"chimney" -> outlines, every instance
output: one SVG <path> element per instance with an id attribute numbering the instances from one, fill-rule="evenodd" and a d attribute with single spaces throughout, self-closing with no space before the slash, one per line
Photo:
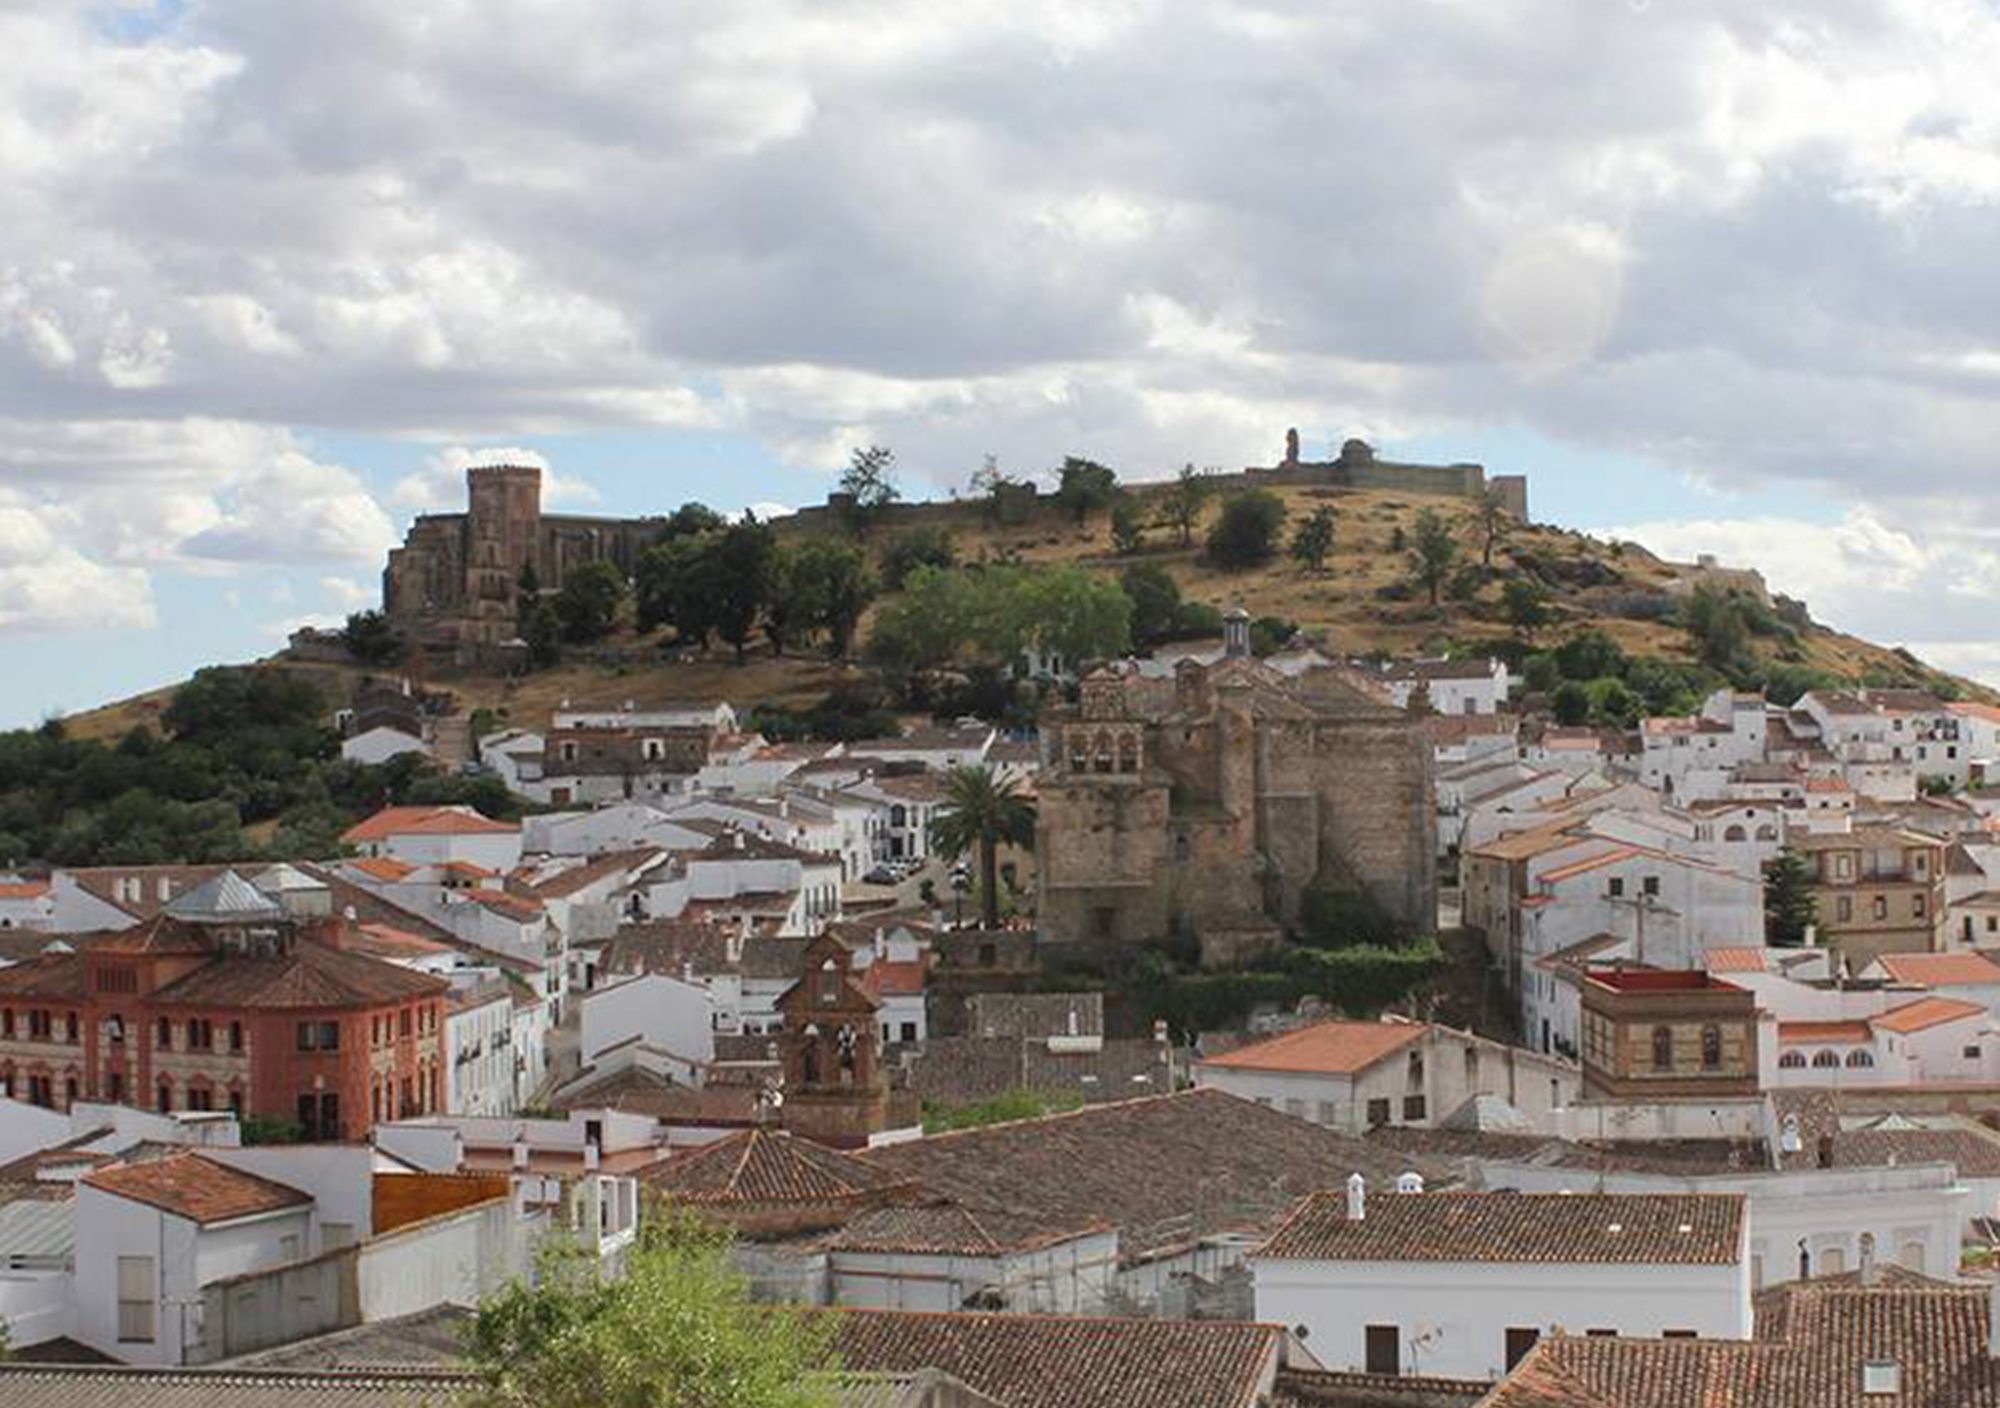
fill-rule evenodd
<path id="1" fill-rule="evenodd" d="M 1228 658 L 1244 658 L 1250 654 L 1250 618 L 1248 612 L 1239 605 L 1225 612 L 1223 618 L 1224 642 L 1224 655 Z"/>
<path id="2" fill-rule="evenodd" d="M 1401 1194 L 1421 1194 L 1424 1190 L 1424 1182 L 1422 1176 L 1414 1171 L 1406 1171 L 1398 1177 L 1396 1184 L 1396 1191 Z"/>
<path id="3" fill-rule="evenodd" d="M 1346 1199 L 1347 1219 L 1354 1221 L 1365 1220 L 1366 1180 L 1358 1171 L 1350 1175 L 1346 1185 Z"/>
<path id="4" fill-rule="evenodd" d="M 1877 1283 L 1877 1274 L 1875 1238 L 1872 1233 L 1864 1232 L 1859 1235 L 1858 1282 L 1862 1287 L 1871 1287 Z"/>

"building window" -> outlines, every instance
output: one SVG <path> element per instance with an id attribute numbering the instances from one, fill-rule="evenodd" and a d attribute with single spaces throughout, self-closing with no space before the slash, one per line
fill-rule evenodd
<path id="1" fill-rule="evenodd" d="M 1609 896 L 1613 898 L 1623 897 L 1624 891 L 1624 878 L 1613 876 L 1607 882 Z"/>
<path id="2" fill-rule="evenodd" d="M 1426 1119 L 1426 1102 L 1423 1094 L 1412 1094 L 1405 1097 L 1403 1101 L 1403 1117 L 1406 1122 L 1420 1122 Z"/>
<path id="3" fill-rule="evenodd" d="M 124 1079 L 122 1073 L 116 1072 L 110 1072 L 106 1080 L 106 1096 L 113 1103 L 121 1103 L 124 1097 Z"/>
<path id="4" fill-rule="evenodd" d="M 1385 1098 L 1369 1099 L 1366 1108 L 1367 1124 L 1371 1127 L 1387 1126 L 1391 1121 L 1391 1101 Z"/>
<path id="5" fill-rule="evenodd" d="M 229 1048 L 231 1052 L 241 1052 L 244 1048 L 242 1023 L 233 1020 L 229 1027 Z"/>
<path id="6" fill-rule="evenodd" d="M 917 1024 L 913 1021 L 905 1021 L 900 1024 L 900 1040 L 907 1043 L 914 1042 L 918 1039 L 917 1030 Z"/>
<path id="7" fill-rule="evenodd" d="M 1782 1053 L 1778 1061 L 1779 1068 L 1792 1069 L 1804 1069 L 1807 1065 L 1806 1057 L 1801 1052 L 1795 1050 Z"/>
<path id="8" fill-rule="evenodd" d="M 160 1051 L 170 1050 L 172 1045 L 172 1026 L 170 1020 L 164 1016 L 157 1020 L 156 1046 Z"/>
<path id="9" fill-rule="evenodd" d="M 1655 875 L 1650 875 L 1643 878 L 1642 887 L 1644 896 L 1657 897 L 1661 892 L 1661 885 L 1660 878 Z"/>
<path id="10" fill-rule="evenodd" d="M 337 1022 L 324 1021 L 320 1022 L 299 1022 L 296 1029 L 297 1049 L 302 1052 L 323 1051 L 337 1051 L 339 1047 L 339 1028 Z"/>
<path id="11" fill-rule="evenodd" d="M 1720 1028 L 1714 1024 L 1702 1027 L 1701 1040 L 1702 1066 L 1706 1070 L 1718 1070 L 1722 1062 L 1722 1042 Z"/>
<path id="12" fill-rule="evenodd" d="M 1505 1368 L 1511 1371 L 1539 1340 L 1539 1330 L 1531 1327 L 1508 1327 L 1505 1331 Z"/>
<path id="13" fill-rule="evenodd" d="M 1848 896 L 1839 896 L 1836 903 L 1836 915 L 1838 922 L 1844 923 L 1852 921 L 1853 916 L 1852 898 Z"/>
<path id="14" fill-rule="evenodd" d="M 1888 916 L 1888 902 L 1886 896 L 1878 895 L 1873 898 L 1872 905 L 1873 917 L 1877 920 L 1886 920 Z"/>
<path id="15" fill-rule="evenodd" d="M 1913 916 L 1919 918 L 1926 917 L 1927 909 L 1927 897 L 1920 893 L 1912 896 L 1911 906 Z"/>
<path id="16" fill-rule="evenodd" d="M 1393 1325 L 1370 1325 L 1365 1328 L 1365 1365 L 1367 1373 L 1383 1375 L 1397 1375 L 1400 1371 L 1400 1327 Z"/>
<path id="17" fill-rule="evenodd" d="M 1698 1338 L 1698 1334 L 1695 1330 L 1681 1329 L 1664 1329 L 1662 1333 L 1662 1338 L 1669 1339 L 1679 1339 L 1692 1340 Z"/>
<path id="18" fill-rule="evenodd" d="M 1963 1052 L 1964 1059 L 1978 1061 L 1981 1056 L 1981 1047 L 1975 1044 L 1964 1047 Z"/>
<path id="19" fill-rule="evenodd" d="M 125 1028 L 122 1016 L 113 1014 L 108 1017 L 106 1025 L 109 1043 L 116 1045 L 123 1044 L 125 1035 Z"/>
<path id="20" fill-rule="evenodd" d="M 1841 1064 L 1841 1059 L 1837 1052 L 1829 1050 L 1817 1051 L 1812 1060 L 1813 1067 L 1817 1069 L 1829 1069 L 1838 1068 Z"/>
<path id="21" fill-rule="evenodd" d="M 1421 1049 L 1408 1053 L 1406 1088 L 1421 1088 L 1424 1082 L 1424 1058 Z"/>
<path id="22" fill-rule="evenodd" d="M 1864 1048 L 1858 1048 L 1848 1053 L 1844 1064 L 1849 1068 L 1871 1068 L 1874 1064 L 1872 1053 Z"/>
<path id="23" fill-rule="evenodd" d="M 117 1339 L 126 1343 L 151 1343 L 155 1338 L 155 1259 L 151 1257 L 121 1257 L 117 1257 Z"/>
<path id="24" fill-rule="evenodd" d="M 1673 1042 L 1671 1029 L 1665 1026 L 1657 1026 L 1652 1029 L 1651 1040 L 1652 1066 L 1657 1070 L 1669 1070 L 1673 1064 Z"/>
<path id="25" fill-rule="evenodd" d="M 1468 1087 L 1476 1086 L 1479 1078 L 1479 1052 L 1477 1048 L 1471 1045 L 1467 1045 L 1464 1050 L 1464 1079 Z"/>
<path id="26" fill-rule="evenodd" d="M 15 1035 L 15 1017 L 13 1009 L 0 1009 L 0 1036 L 11 1040 Z"/>

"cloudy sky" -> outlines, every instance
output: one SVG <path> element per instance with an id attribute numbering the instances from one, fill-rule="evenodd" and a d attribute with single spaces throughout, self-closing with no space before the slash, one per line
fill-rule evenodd
<path id="1" fill-rule="evenodd" d="M 507 450 L 553 468 L 552 505 L 641 513 L 697 496 L 721 508 L 819 499 L 850 445 L 887 442 L 919 483 L 959 485 L 988 451 L 1017 473 L 1085 452 L 1135 477 L 1273 459 L 1288 425 L 1313 449 L 1358 433 L 1406 457 L 1474 458 L 1531 477 L 1537 516 L 1758 566 L 1833 622 L 2000 681 L 1990 604 L 2000 583 L 2000 14 L 1991 0 L 1453 0 L 1049 0 L 601 0 L 214 0 L 145 4 L 5 0 L 0 17 L 0 457 L 0 722 L 25 722 L 271 649 L 289 628 L 374 602 L 380 558 L 415 510 L 454 504 L 462 465 Z"/>

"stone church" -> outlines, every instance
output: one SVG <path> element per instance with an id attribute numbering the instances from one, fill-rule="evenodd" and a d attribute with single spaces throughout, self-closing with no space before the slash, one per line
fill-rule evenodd
<path id="1" fill-rule="evenodd" d="M 467 470 L 467 512 L 419 515 L 400 546 L 390 551 L 383 581 L 384 612 L 410 642 L 460 665 L 490 664 L 499 648 L 518 634 L 518 590 L 524 569 L 531 566 L 543 592 L 559 590 L 568 572 L 588 561 L 609 560 L 630 576 L 642 551 L 662 536 L 663 518 L 618 518 L 543 514 L 541 507 L 541 470 L 531 466 L 474 466 Z"/>
<path id="2" fill-rule="evenodd" d="M 1099 668 L 1081 682 L 1079 704 L 1044 718 L 1036 847 L 1039 923 L 1045 941 L 1122 945 L 1190 931 L 1200 940 L 1204 964 L 1228 963 L 1275 944 L 1297 917 L 1300 897 L 1311 883 L 1366 893 L 1413 933 L 1432 932 L 1436 914 L 1435 813 L 1430 751 L 1418 718 L 1368 693 L 1343 670 L 1313 666 L 1291 673 L 1250 656 L 1247 616 L 1230 612 L 1221 658 L 1181 660 L 1167 679 L 1129 662 Z"/>

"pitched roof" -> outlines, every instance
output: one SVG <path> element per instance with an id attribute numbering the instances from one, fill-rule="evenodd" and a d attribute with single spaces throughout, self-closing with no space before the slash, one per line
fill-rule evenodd
<path id="1" fill-rule="evenodd" d="M 312 1204 L 311 1196 L 297 1188 L 252 1174 L 196 1153 L 182 1153 L 151 1161 L 120 1164 L 94 1171 L 82 1180 L 89 1186 L 142 1203 L 205 1225 Z"/>
<path id="2" fill-rule="evenodd" d="M 853 1220 L 827 1242 L 830 1248 L 849 1252 L 991 1257 L 1037 1249 L 1094 1233 L 1112 1230 L 1100 1219 L 1071 1224 L 1055 1224 L 989 1209 L 977 1210 L 947 1200 L 879 1207 Z"/>
<path id="3" fill-rule="evenodd" d="M 1744 1198 L 1735 1194 L 1586 1194 L 1446 1191 L 1417 1193 L 1369 1193 L 1362 1218 L 1348 1217 L 1345 1192 L 1312 1194 L 1254 1255 L 1259 1258 L 1301 1260 L 1720 1265 L 1735 1264 L 1743 1253 Z"/>
<path id="4" fill-rule="evenodd" d="M 721 1139 L 663 1163 L 644 1175 L 647 1182 L 679 1201 L 709 1205 L 844 1201 L 910 1182 L 907 1178 L 870 1165 L 851 1155 L 781 1132 L 753 1129 Z"/>
<path id="5" fill-rule="evenodd" d="M 1823 1021 L 1798 1021 L 1777 1023 L 1777 1032 L 1780 1043 L 1833 1042 L 1860 1043 L 1872 1040 L 1873 1032 L 1867 1020 L 1827 1020 Z"/>
<path id="6" fill-rule="evenodd" d="M 855 1156 L 876 1168 L 918 1180 L 927 1194 L 1065 1225 L 1101 1219 L 1119 1228 L 1121 1256 L 1130 1262 L 1158 1255 L 1224 1230 L 1263 1231 L 1275 1226 L 1305 1193 L 1324 1187 L 1331 1169 L 1356 1169 L 1385 1180 L 1413 1166 L 1410 1159 L 1214 1088 L 1084 1106 L 1065 1113 L 947 1133 L 863 1151 Z M 1429 1179 L 1445 1171 L 1436 1163 L 1419 1160 L 1414 1167 Z"/>
<path id="7" fill-rule="evenodd" d="M 1946 1023 L 1985 1015 L 1987 1009 L 1983 1005 L 1945 997 L 1929 996 L 1871 1018 L 1871 1024 L 1878 1029 L 1904 1034 L 1925 1030 Z"/>
<path id="8" fill-rule="evenodd" d="M 277 920 L 284 914 L 283 906 L 231 869 L 227 869 L 167 901 L 162 912 L 175 919 L 198 923 L 239 923 Z"/>
<path id="9" fill-rule="evenodd" d="M 87 996 L 86 971 L 81 954 L 46 954 L 0 968 L 0 995 L 27 998 L 56 998 L 80 1000 Z"/>
<path id="10" fill-rule="evenodd" d="M 238 1368 L 168 1369 L 46 1363 L 0 1363 L 0 1398 L 13 1408 L 428 1408 L 457 1399 L 475 1386 L 472 1377 L 461 1373 L 414 1370 L 371 1370 L 363 1372 L 252 1371 Z"/>
<path id="11" fill-rule="evenodd" d="M 1423 1023 L 1406 1022 L 1327 1021 L 1247 1045 L 1197 1063 L 1202 1067 L 1306 1073 L 1353 1074 L 1368 1068 L 1403 1047 L 1422 1039 L 1430 1029 Z"/>
<path id="12" fill-rule="evenodd" d="M 519 830 L 519 824 L 489 819 L 471 807 L 460 805 L 389 806 L 349 828 L 340 839 L 349 844 L 361 844 L 385 840 L 398 835 L 451 835 L 512 833 Z"/>
<path id="13" fill-rule="evenodd" d="M 303 937 L 279 954 L 220 957 L 155 991 L 151 1000 L 156 1004 L 278 1008 L 333 1008 L 384 1003 L 442 995 L 450 986 L 446 980 L 356 952 L 345 952 Z"/>
<path id="14" fill-rule="evenodd" d="M 1250 1408 L 1273 1375 L 1282 1352 L 1284 1331 L 1278 1326 L 1209 1321 L 1067 1317 L 1031 1314 L 935 1313 L 854 1310 L 839 1312 L 834 1349 L 844 1370 L 897 1372 L 933 1367 L 1014 1408 Z"/>
<path id="15" fill-rule="evenodd" d="M 1710 973 L 1759 973 L 1767 971 L 1767 950 L 1761 947 L 1720 947 L 1706 950 L 1702 958 L 1702 966 Z M 2000 971 L 1996 971 L 1996 979 L 2000 979 Z"/>
<path id="16" fill-rule="evenodd" d="M 2000 966 L 1982 954 L 1971 952 L 1951 953 L 1894 953 L 1882 955 L 1878 961 L 1894 981 L 1930 987 L 1966 985 L 2000 985 Z"/>

